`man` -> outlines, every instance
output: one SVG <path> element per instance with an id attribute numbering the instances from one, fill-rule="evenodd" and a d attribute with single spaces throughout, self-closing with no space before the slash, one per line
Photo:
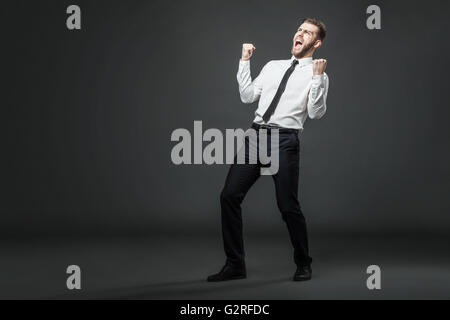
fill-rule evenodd
<path id="1" fill-rule="evenodd" d="M 252 127 L 257 130 L 266 128 L 269 136 L 271 130 L 277 129 L 279 133 L 279 165 L 278 172 L 272 176 L 275 184 L 277 205 L 287 226 L 294 251 L 294 260 L 297 266 L 293 281 L 302 281 L 311 279 L 311 265 L 312 259 L 309 255 L 308 241 L 306 223 L 298 199 L 299 159 L 299 144 L 298 135 L 303 129 L 303 125 L 307 118 L 318 119 L 326 113 L 326 101 L 329 83 L 328 77 L 324 71 L 327 63 L 325 59 L 311 60 L 315 50 L 321 46 L 326 34 L 326 27 L 321 21 L 311 18 L 302 19 L 301 24 L 294 36 L 290 60 L 271 61 L 265 65 L 257 78 L 252 81 L 250 70 L 250 58 L 256 48 L 251 44 L 243 44 L 237 77 L 242 103 L 252 103 L 260 99 Z M 242 229 L 241 204 L 247 192 L 260 175 L 261 164 L 234 164 L 230 168 L 221 196 L 222 228 L 224 247 L 227 258 L 225 265 L 219 273 L 209 276 L 207 280 L 212 282 L 246 278 L 246 271 Z M 249 152 L 246 150 L 246 160 Z"/>

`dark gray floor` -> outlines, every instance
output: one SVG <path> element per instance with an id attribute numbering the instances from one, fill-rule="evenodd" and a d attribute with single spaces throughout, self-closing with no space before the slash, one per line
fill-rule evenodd
<path id="1" fill-rule="evenodd" d="M 317 234 L 311 235 L 311 249 L 314 260 L 314 277 L 312 281 L 300 283 L 289 281 L 295 267 L 292 262 L 290 244 L 286 234 L 274 235 L 246 235 L 248 279 L 223 283 L 205 283 L 206 276 L 220 269 L 224 260 L 220 238 L 216 236 L 185 236 L 133 237 L 69 238 L 36 239 L 28 241 L 4 240 L 0 246 L 1 255 L 0 272 L 0 299 L 29 298 L 45 299 L 49 298 L 68 299 L 91 298 L 150 299 L 450 299 L 450 240 L 445 236 L 426 236 L 427 241 L 420 241 L 414 233 L 391 235 L 337 235 Z M 82 272 L 82 290 L 75 292 L 66 290 L 66 267 L 72 264 L 80 265 Z M 382 290 L 370 292 L 366 287 L 366 267 L 373 264 L 380 265 L 382 272 Z"/>

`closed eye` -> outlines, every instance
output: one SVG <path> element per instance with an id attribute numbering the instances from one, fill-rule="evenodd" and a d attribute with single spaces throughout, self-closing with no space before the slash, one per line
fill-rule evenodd
<path id="1" fill-rule="evenodd" d="M 298 33 L 299 32 L 303 31 L 309 35 L 313 35 L 312 34 L 310 31 L 301 29 L 298 29 Z"/>

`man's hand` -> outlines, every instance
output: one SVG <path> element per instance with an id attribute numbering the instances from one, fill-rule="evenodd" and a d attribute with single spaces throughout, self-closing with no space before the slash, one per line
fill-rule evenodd
<path id="1" fill-rule="evenodd" d="M 252 45 L 254 44 L 244 43 L 242 46 L 242 55 L 241 60 L 246 61 L 250 59 L 252 55 L 254 50 L 257 49 Z"/>
<path id="2" fill-rule="evenodd" d="M 323 74 L 326 68 L 327 62 L 327 60 L 323 59 L 315 59 L 317 60 L 313 60 L 313 75 L 319 75 Z"/>

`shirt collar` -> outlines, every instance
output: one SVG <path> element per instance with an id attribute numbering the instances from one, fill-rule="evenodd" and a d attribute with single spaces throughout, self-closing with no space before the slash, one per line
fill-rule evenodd
<path id="1" fill-rule="evenodd" d="M 299 63 L 299 67 L 305 66 L 311 64 L 312 64 L 312 57 L 309 57 L 305 58 L 297 59 Z M 296 60 L 295 56 L 292 56 L 290 60 L 292 62 L 295 58 Z"/>

